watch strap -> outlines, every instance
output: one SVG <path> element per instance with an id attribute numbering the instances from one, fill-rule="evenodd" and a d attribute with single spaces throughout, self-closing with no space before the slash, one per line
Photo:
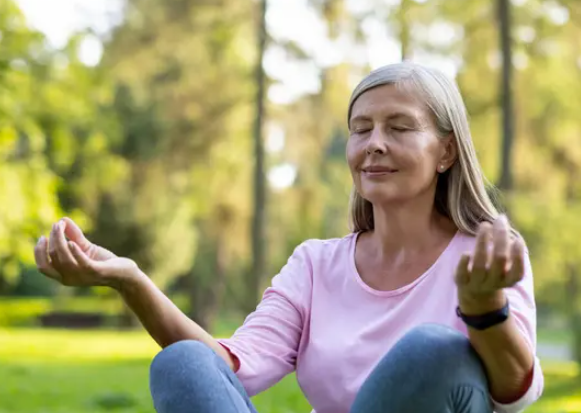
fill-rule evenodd
<path id="1" fill-rule="evenodd" d="M 496 310 L 486 313 L 478 315 L 467 315 L 462 313 L 459 306 L 456 308 L 456 312 L 457 316 L 461 318 L 466 325 L 477 330 L 484 330 L 496 325 L 502 323 L 508 319 L 509 315 L 509 304 L 508 299 L 506 303 L 501 309 Z"/>

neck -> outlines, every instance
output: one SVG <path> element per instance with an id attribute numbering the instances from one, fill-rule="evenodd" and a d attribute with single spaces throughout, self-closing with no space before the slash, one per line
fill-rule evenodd
<path id="1" fill-rule="evenodd" d="M 451 238 L 457 229 L 450 219 L 439 214 L 434 207 L 434 194 L 426 194 L 426 196 L 415 199 L 412 202 L 374 205 L 374 221 L 375 227 L 372 236 L 378 248 L 385 254 L 390 255 L 405 251 L 421 251 L 429 248 L 444 238 Z"/>

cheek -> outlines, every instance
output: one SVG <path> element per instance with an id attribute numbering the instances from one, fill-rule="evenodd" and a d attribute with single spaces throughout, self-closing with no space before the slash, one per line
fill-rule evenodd
<path id="1" fill-rule="evenodd" d="M 416 139 L 411 139 L 404 144 L 401 149 L 402 160 L 415 170 L 422 171 L 433 169 L 437 158 L 437 142 L 434 142 L 433 139 L 428 139 L 424 136 L 417 136 Z"/>
<path id="2" fill-rule="evenodd" d="M 350 169 L 353 175 L 355 174 L 357 167 L 361 164 L 362 158 L 361 151 L 357 144 L 354 140 L 350 139 L 347 144 L 346 149 L 346 158 Z"/>

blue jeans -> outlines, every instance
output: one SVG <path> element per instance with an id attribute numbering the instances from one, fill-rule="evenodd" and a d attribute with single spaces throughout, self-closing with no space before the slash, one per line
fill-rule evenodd
<path id="1" fill-rule="evenodd" d="M 434 324 L 425 324 L 410 331 L 387 353 L 363 384 L 351 408 L 351 413 L 491 413 L 492 407 L 488 394 L 488 384 L 482 364 L 469 342 L 462 334 L 450 328 Z M 224 361 L 205 345 L 194 341 L 181 341 L 167 347 L 157 355 L 151 366 L 150 385 L 155 408 L 158 413 L 257 413 L 240 382 Z"/>

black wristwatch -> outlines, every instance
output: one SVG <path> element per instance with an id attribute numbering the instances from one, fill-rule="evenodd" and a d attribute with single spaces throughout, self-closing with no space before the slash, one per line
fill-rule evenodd
<path id="1" fill-rule="evenodd" d="M 462 313 L 459 306 L 455 309 L 458 316 L 463 320 L 466 325 L 477 330 L 484 330 L 489 328 L 495 325 L 500 324 L 507 320 L 509 316 L 509 303 L 507 299 L 505 306 L 498 310 L 483 314 L 479 315 L 466 315 Z"/>

